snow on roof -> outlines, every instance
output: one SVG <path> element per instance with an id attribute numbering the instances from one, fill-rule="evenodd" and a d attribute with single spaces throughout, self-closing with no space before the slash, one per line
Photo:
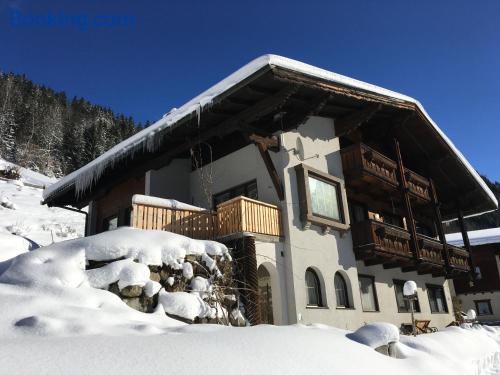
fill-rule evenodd
<path id="1" fill-rule="evenodd" d="M 484 245 L 482 244 L 500 243 L 500 227 L 492 228 L 480 230 L 470 231 L 468 233 L 469 238 L 471 246 Z M 456 233 L 446 234 L 446 239 L 449 244 L 457 246 L 463 246 L 462 234 L 460 232 Z"/>
<path id="2" fill-rule="evenodd" d="M 496 198 L 479 175 L 462 154 L 431 118 L 420 103 L 414 98 L 374 85 L 329 71 L 288 58 L 276 55 L 268 54 L 257 58 L 239 69 L 207 90 L 186 103 L 178 109 L 173 109 L 154 124 L 118 144 L 99 157 L 45 189 L 43 196 L 45 200 L 55 192 L 62 191 L 74 184 L 76 193 L 81 193 L 90 187 L 92 183 L 96 182 L 108 166 L 112 166 L 131 151 L 133 153 L 140 150 L 154 151 L 160 146 L 155 135 L 165 129 L 172 126 L 185 117 L 195 114 L 199 117 L 202 109 L 212 104 L 214 99 L 266 66 L 283 68 L 324 80 L 367 91 L 390 97 L 401 101 L 414 103 L 426 117 L 438 133 L 444 140 L 488 196 L 494 205 L 499 206 Z"/>

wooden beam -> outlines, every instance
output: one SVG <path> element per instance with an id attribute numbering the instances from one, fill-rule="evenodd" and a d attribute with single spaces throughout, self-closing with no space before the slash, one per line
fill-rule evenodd
<path id="1" fill-rule="evenodd" d="M 429 178 L 431 198 L 436 223 L 438 232 L 439 239 L 443 246 L 442 250 L 445 263 L 446 270 L 448 270 L 450 266 L 448 250 L 444 228 L 442 221 L 441 211 L 433 179 Z"/>
<path id="2" fill-rule="evenodd" d="M 376 104 L 370 104 L 366 106 L 362 109 L 354 112 L 346 116 L 335 120 L 335 132 L 337 137 L 344 136 L 348 134 L 356 129 L 363 124 L 369 121 L 376 113 L 382 109 L 382 104 L 378 103 Z"/>
<path id="3" fill-rule="evenodd" d="M 405 209 L 406 217 L 408 221 L 408 225 L 411 239 L 410 242 L 412 246 L 412 250 L 414 259 L 417 264 L 420 262 L 420 250 L 419 248 L 415 222 L 409 194 L 408 187 L 406 180 L 406 176 L 401 154 L 399 143 L 397 139 L 394 139 L 394 144 L 398 167 L 397 170 L 397 174 L 401 193 L 404 204 Z"/>
<path id="4" fill-rule="evenodd" d="M 259 152 L 263 160 L 269 175 L 272 181 L 278 197 L 280 201 L 284 201 L 284 191 L 282 183 L 278 173 L 270 156 L 268 148 L 264 143 L 260 142 L 256 142 Z"/>
<path id="5" fill-rule="evenodd" d="M 279 142 L 279 138 L 276 136 L 267 137 L 256 134 L 250 134 L 248 138 L 256 144 L 262 144 L 266 151 L 267 150 L 278 151 L 280 146 Z"/>
<path id="6" fill-rule="evenodd" d="M 469 260 L 470 273 L 471 281 L 473 282 L 476 278 L 475 266 L 474 261 L 472 257 L 471 247 L 470 242 L 463 215 L 463 213 L 459 205 L 457 203 L 457 207 L 459 207 L 457 211 L 457 215 L 458 221 L 460 228 L 464 245 L 464 247 L 468 252 L 469 256 L 468 260 Z"/>

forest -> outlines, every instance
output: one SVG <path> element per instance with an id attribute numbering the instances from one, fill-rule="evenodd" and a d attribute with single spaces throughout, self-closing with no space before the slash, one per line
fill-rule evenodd
<path id="1" fill-rule="evenodd" d="M 64 92 L 57 92 L 49 88 L 34 83 L 23 75 L 0 72 L 0 157 L 6 160 L 50 176 L 61 177 L 84 165 L 94 159 L 114 145 L 135 133 L 142 126 L 129 117 L 115 113 L 110 109 L 99 105 L 95 105 L 84 99 L 75 97 L 69 100 Z"/>

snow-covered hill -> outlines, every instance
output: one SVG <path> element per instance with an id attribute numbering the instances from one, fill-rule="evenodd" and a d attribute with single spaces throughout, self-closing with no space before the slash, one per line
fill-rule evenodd
<path id="1" fill-rule="evenodd" d="M 8 238 L 6 234 L 13 234 L 24 237 L 41 246 L 64 240 L 84 236 L 85 215 L 59 208 L 50 208 L 41 204 L 43 187 L 56 181 L 53 179 L 21 167 L 20 172 L 21 180 L 12 180 L 0 179 L 0 233 L 5 242 Z M 13 164 L 0 159 L 0 169 Z M 0 260 L 2 256 L 2 251 L 8 251 L 0 243 Z"/>

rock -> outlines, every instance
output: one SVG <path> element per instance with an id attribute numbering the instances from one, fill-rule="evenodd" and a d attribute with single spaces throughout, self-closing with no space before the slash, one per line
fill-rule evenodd
<path id="1" fill-rule="evenodd" d="M 156 272 L 151 272 L 150 275 L 150 280 L 158 282 L 162 281 L 161 280 L 161 278 L 160 273 Z"/>
<path id="2" fill-rule="evenodd" d="M 120 293 L 123 297 L 130 298 L 138 297 L 142 294 L 143 288 L 140 286 L 136 285 L 132 285 L 124 288 L 120 291 Z"/>
<path id="3" fill-rule="evenodd" d="M 123 298 L 123 301 L 130 307 L 136 310 L 143 312 L 147 312 L 147 308 L 141 303 L 141 299 L 137 297 L 135 298 Z"/>

